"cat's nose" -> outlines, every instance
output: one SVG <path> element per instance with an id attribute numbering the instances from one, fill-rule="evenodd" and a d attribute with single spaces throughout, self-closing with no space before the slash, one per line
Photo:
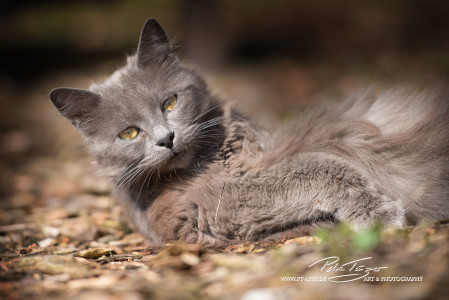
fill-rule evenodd
<path id="1" fill-rule="evenodd" d="M 173 146 L 174 134 L 175 133 L 171 132 L 164 137 L 158 140 L 156 144 L 157 146 L 164 147 L 170 149 L 172 149 Z"/>

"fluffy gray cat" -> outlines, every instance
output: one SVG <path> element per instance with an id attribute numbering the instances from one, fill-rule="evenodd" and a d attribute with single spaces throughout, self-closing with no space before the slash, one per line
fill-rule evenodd
<path id="1" fill-rule="evenodd" d="M 386 226 L 398 227 L 423 221 L 433 221 L 449 217 L 449 95 L 443 88 L 416 92 L 405 89 L 383 92 L 372 89 L 354 96 L 343 103 L 323 105 L 291 122 L 272 134 L 246 120 L 228 104 L 223 104 L 209 92 L 205 83 L 193 70 L 179 62 L 163 30 L 155 20 L 151 19 L 144 25 L 136 55 L 128 58 L 127 64 L 102 83 L 91 87 L 90 91 L 70 88 L 58 88 L 51 91 L 50 98 L 62 115 L 69 119 L 81 133 L 104 174 L 113 182 L 115 194 L 139 231 L 156 245 L 175 239 L 212 246 L 222 246 L 243 241 L 255 241 L 280 237 L 284 235 L 301 235 L 313 226 L 326 226 L 343 220 L 349 222 L 355 229 L 364 228 L 378 222 Z"/>

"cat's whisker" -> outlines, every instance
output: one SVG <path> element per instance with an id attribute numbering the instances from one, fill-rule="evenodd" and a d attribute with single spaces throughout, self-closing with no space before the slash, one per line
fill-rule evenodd
<path id="1" fill-rule="evenodd" d="M 131 170 L 130 169 L 138 164 L 141 160 L 142 159 L 137 159 L 139 160 L 134 161 L 128 165 L 125 169 L 125 171 Z"/>
<path id="2" fill-rule="evenodd" d="M 216 141 L 216 139 L 211 136 L 210 136 L 206 133 L 202 134 L 198 134 L 196 138 L 196 140 L 205 141 Z"/>
<path id="3" fill-rule="evenodd" d="M 220 124 L 222 122 L 219 122 L 215 124 L 210 124 L 210 125 L 203 128 L 199 130 L 198 129 L 198 133 L 200 133 L 205 129 L 215 126 Z"/>
<path id="4" fill-rule="evenodd" d="M 206 134 L 204 135 L 198 135 L 196 138 L 197 140 L 202 141 L 208 141 L 216 143 L 222 142 L 222 138 L 217 136 L 210 136 Z"/>
<path id="5" fill-rule="evenodd" d="M 118 188 L 126 182 L 139 167 L 138 165 L 143 159 L 143 157 L 133 162 L 126 167 L 124 172 L 122 176 L 118 179 L 116 184 Z"/>
<path id="6" fill-rule="evenodd" d="M 183 181 L 181 177 L 180 177 L 175 168 L 174 172 L 176 176 L 177 174 L 177 176 L 182 183 Z"/>
<path id="7" fill-rule="evenodd" d="M 216 121 L 216 122 L 208 124 L 207 125 L 207 126 L 200 127 L 198 131 L 199 132 L 203 131 L 205 129 L 218 125 L 224 122 L 222 121 Z"/>
<path id="8" fill-rule="evenodd" d="M 124 174 L 117 183 L 117 188 L 118 188 L 127 182 L 133 174 L 137 171 L 138 167 L 136 167 L 124 173 Z"/>
<path id="9" fill-rule="evenodd" d="M 213 129 L 212 127 L 211 129 L 202 131 L 200 132 L 198 132 L 197 137 L 203 136 L 212 137 L 210 136 L 214 137 L 218 137 L 222 138 L 223 136 L 223 134 L 219 133 L 212 133 L 217 130 Z"/>
<path id="10" fill-rule="evenodd" d="M 225 187 L 226 181 L 224 181 L 223 184 L 222 190 L 220 195 L 218 203 L 215 214 L 214 222 L 216 222 L 217 217 L 223 195 L 223 194 Z"/>
<path id="11" fill-rule="evenodd" d="M 140 165 L 141 167 L 145 167 L 152 158 L 153 157 L 147 157 L 145 158 L 140 161 Z"/>
<path id="12" fill-rule="evenodd" d="M 132 172 L 125 175 L 127 176 L 123 177 L 123 178 L 119 183 L 118 181 L 117 188 L 118 188 L 122 186 L 123 185 L 125 185 L 130 178 L 134 173 L 137 170 L 135 170 Z"/>
<path id="13" fill-rule="evenodd" d="M 196 138 L 200 138 L 204 137 L 208 138 L 213 137 L 217 137 L 221 138 L 224 136 L 221 134 L 216 133 L 218 134 L 210 133 L 215 131 L 214 129 L 211 129 L 203 131 L 197 133 Z"/>
<path id="14" fill-rule="evenodd" d="M 144 170 L 143 168 L 138 171 L 129 183 L 127 187 L 127 189 L 131 189 L 137 182 L 138 180 L 145 171 L 145 168 Z"/>
<path id="15" fill-rule="evenodd" d="M 150 184 L 152 176 L 153 176 L 155 170 L 154 166 L 153 169 L 152 167 L 149 173 L 151 174 L 149 176 L 147 186 L 146 184 L 147 188 L 148 188 Z"/>
<path id="16" fill-rule="evenodd" d="M 211 108 L 206 111 L 203 112 L 194 119 L 190 124 L 192 124 L 200 118 L 206 114 L 214 109 L 215 109 L 224 105 L 224 103 L 220 103 L 222 104 L 219 104 Z"/>
<path id="17" fill-rule="evenodd" d="M 210 124 L 214 124 L 216 122 L 222 122 L 224 121 L 224 117 L 220 116 L 221 117 L 217 117 L 204 122 L 199 124 L 200 126 L 199 125 L 199 130 L 209 127 Z"/>
<path id="18" fill-rule="evenodd" d="M 140 169 L 141 168 L 137 165 L 135 166 L 131 169 L 126 172 L 126 177 L 130 178 L 128 177 L 134 174 L 134 173 Z"/>
<path id="19" fill-rule="evenodd" d="M 136 161 L 132 163 L 127 166 L 124 171 L 122 175 L 117 181 L 117 185 L 118 184 L 127 176 L 129 171 L 134 167 L 135 167 L 135 166 L 138 161 Z"/>
<path id="20" fill-rule="evenodd" d="M 215 118 L 214 118 L 199 124 L 200 125 L 199 128 L 200 130 L 205 128 L 209 127 L 210 124 L 215 124 L 216 122 L 220 122 L 220 123 L 224 121 L 224 117 L 217 117 Z"/>
<path id="21" fill-rule="evenodd" d="M 194 166 L 195 170 L 199 173 L 204 173 L 204 172 L 201 168 L 200 164 L 198 163 L 194 164 Z"/>
<path id="22" fill-rule="evenodd" d="M 196 142 L 196 145 L 203 145 L 216 146 L 220 146 L 216 143 L 207 141 L 200 141 Z"/>
<path id="23" fill-rule="evenodd" d="M 135 182 L 145 170 L 144 168 L 138 167 L 137 168 L 129 177 L 125 186 L 126 191 L 127 190 L 134 185 Z"/>
<path id="24" fill-rule="evenodd" d="M 135 168 L 137 169 L 133 169 L 133 171 L 129 173 L 125 180 L 117 187 L 124 187 L 126 189 L 128 188 L 129 184 L 133 179 L 133 178 L 140 170 L 140 168 Z"/>

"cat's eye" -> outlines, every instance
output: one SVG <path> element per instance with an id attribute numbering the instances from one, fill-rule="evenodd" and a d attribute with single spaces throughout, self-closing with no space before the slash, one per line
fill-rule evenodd
<path id="1" fill-rule="evenodd" d="M 162 110 L 165 111 L 169 111 L 173 110 L 176 105 L 177 101 L 177 96 L 176 94 L 164 101 L 164 103 L 162 105 Z"/>
<path id="2" fill-rule="evenodd" d="M 139 129 L 135 127 L 130 127 L 126 129 L 119 133 L 119 137 L 122 139 L 129 140 L 134 138 L 138 135 L 139 131 Z"/>

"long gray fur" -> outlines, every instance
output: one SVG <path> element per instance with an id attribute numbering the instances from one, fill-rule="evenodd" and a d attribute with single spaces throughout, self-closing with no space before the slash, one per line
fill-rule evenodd
<path id="1" fill-rule="evenodd" d="M 68 88 L 58 88 L 51 91 L 51 99 L 60 112 L 73 123 L 83 135 L 102 172 L 114 184 L 114 193 L 139 231 L 155 244 L 177 239 L 212 246 L 221 246 L 248 240 L 255 241 L 295 234 L 300 235 L 313 227 L 329 226 L 343 219 L 359 230 L 380 221 L 385 226 L 399 227 L 423 221 L 435 221 L 449 217 L 449 91 L 443 87 L 417 92 L 406 88 L 379 92 L 374 87 L 355 95 L 343 103 L 322 105 L 290 122 L 272 134 L 245 119 L 229 104 L 223 103 L 210 93 L 205 83 L 198 74 L 178 61 L 163 30 L 155 20 L 149 19 L 144 26 L 136 55 L 128 58 L 127 64 L 102 83 L 91 87 L 90 91 Z M 120 140 L 118 133 L 131 126 L 140 128 L 139 136 L 131 140 Z M 161 111 L 162 102 L 174 94 L 179 98 L 175 109 L 169 112 Z M 156 142 L 169 133 L 174 133 L 173 148 L 159 147 Z"/>

